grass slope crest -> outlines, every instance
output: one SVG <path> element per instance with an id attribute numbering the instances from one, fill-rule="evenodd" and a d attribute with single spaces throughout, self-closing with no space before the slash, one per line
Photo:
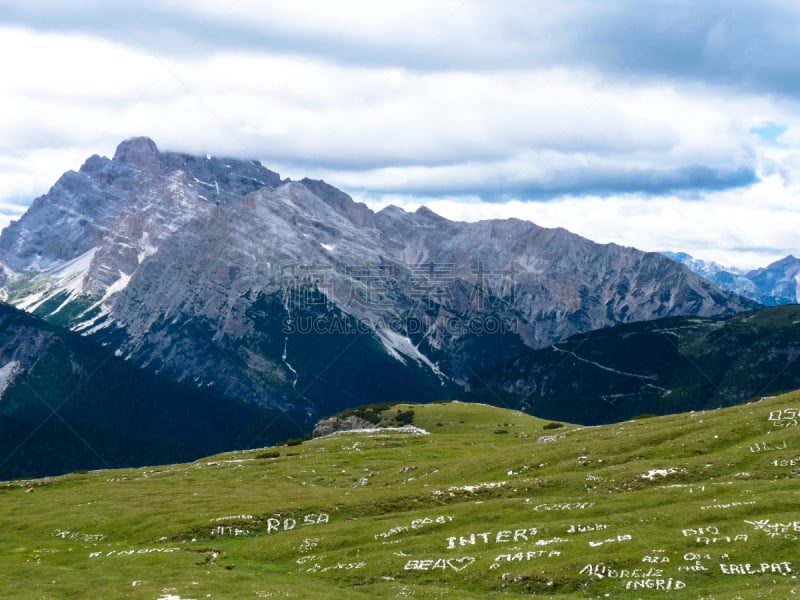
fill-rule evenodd
<path id="1" fill-rule="evenodd" d="M 4 567 L 0 595 L 17 598 L 84 597 L 159 599 L 238 598 L 470 598 L 538 596 L 556 598 L 789 598 L 798 593 L 800 520 L 796 508 L 797 479 L 800 475 L 799 392 L 736 407 L 636 420 L 605 426 L 585 427 L 538 419 L 516 411 L 465 403 L 376 406 L 357 411 L 366 422 L 407 427 L 346 432 L 269 448 L 216 455 L 193 463 L 78 474 L 40 480 L 15 481 L 0 486 L 0 559 Z"/>

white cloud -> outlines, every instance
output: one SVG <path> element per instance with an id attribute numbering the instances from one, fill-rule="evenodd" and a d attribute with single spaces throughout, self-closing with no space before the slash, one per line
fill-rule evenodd
<path id="1" fill-rule="evenodd" d="M 547 226 L 562 226 L 592 238 L 654 249 L 683 250 L 739 265 L 796 248 L 787 230 L 797 224 L 800 171 L 800 108 L 781 78 L 795 68 L 790 59 L 764 69 L 766 57 L 797 44 L 779 31 L 766 39 L 763 53 L 745 52 L 749 28 L 760 33 L 782 18 L 790 26 L 796 12 L 790 4 L 767 3 L 763 17 L 712 0 L 689 14 L 684 6 L 667 13 L 657 4 L 633 12 L 625 3 L 576 1 L 532 7 L 529 2 L 414 1 L 329 3 L 172 1 L 150 6 L 32 0 L 24 4 L 0 2 L 0 52 L 11 58 L 0 81 L 0 226 L 21 200 L 44 193 L 64 170 L 77 168 L 92 153 L 110 155 L 118 142 L 133 135 L 150 135 L 162 149 L 257 158 L 286 177 L 319 177 L 376 205 L 388 198 L 409 206 L 425 200 L 449 217 L 519 216 Z M 789 125 L 778 147 L 764 148 L 749 129 L 766 121 Z M 767 179 L 747 186 L 755 172 Z M 664 19 L 645 19 L 648 10 Z"/>
<path id="2" fill-rule="evenodd" d="M 615 243 L 648 251 L 684 251 L 698 258 L 715 261 L 724 265 L 745 268 L 762 267 L 791 253 L 800 255 L 797 233 L 800 229 L 800 185 L 786 186 L 779 176 L 771 176 L 744 190 L 706 192 L 700 198 L 689 200 L 671 195 L 644 197 L 636 194 L 605 196 L 563 197 L 546 201 L 511 201 L 500 203 L 483 202 L 475 197 L 421 198 L 398 195 L 380 196 L 356 196 L 377 211 L 392 203 L 412 212 L 423 204 L 438 214 L 454 220 L 474 221 L 495 218 L 516 218 L 529 220 L 543 227 L 562 227 L 600 243 Z"/>

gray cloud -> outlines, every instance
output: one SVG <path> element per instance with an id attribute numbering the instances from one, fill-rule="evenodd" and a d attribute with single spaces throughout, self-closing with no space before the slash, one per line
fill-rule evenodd
<path id="1" fill-rule="evenodd" d="M 793 207 L 800 170 L 798 121 L 800 81 L 800 6 L 791 1 L 575 0 L 560 2 L 451 0 L 386 2 L 306 0 L 302 3 L 244 0 L 228 3 L 205 0 L 159 3 L 29 0 L 25 3 L 0 0 L 0 49 L 9 57 L 0 86 L 5 108 L 0 117 L 0 225 L 16 213 L 17 199 L 42 194 L 66 168 L 77 168 L 90 153 L 110 154 L 121 139 L 138 134 L 152 136 L 162 149 L 256 158 L 287 177 L 318 177 L 362 197 L 387 197 L 476 200 L 495 208 L 517 199 L 536 207 L 575 199 L 601 210 L 591 197 L 636 196 L 637 204 L 667 202 L 671 194 L 696 203 L 762 189 L 760 198 L 779 197 Z M 767 122 L 789 127 L 773 147 L 751 131 Z M 663 240 L 676 250 L 695 234 Z"/>
<path id="2" fill-rule="evenodd" d="M 415 20 L 401 19 L 391 28 L 395 14 L 404 15 L 403 3 L 365 3 L 350 24 L 298 4 L 296 11 L 276 9 L 285 3 L 235 3 L 227 10 L 204 10 L 199 4 L 179 3 L 139 5 L 133 3 L 66 2 L 55 5 L 46 1 L 0 4 L 0 22 L 37 29 L 105 37 L 152 52 L 189 56 L 203 53 L 239 50 L 311 56 L 322 60 L 351 65 L 407 68 L 424 71 L 553 68 L 590 68 L 623 80 L 666 78 L 794 97 L 800 92 L 800 63 L 793 58 L 800 55 L 800 6 L 790 1 L 707 0 L 698 2 L 604 0 L 596 2 L 537 3 L 526 0 L 506 0 L 498 3 L 468 2 L 427 4 Z M 376 32 L 369 29 L 375 19 L 383 26 Z"/>
<path id="3" fill-rule="evenodd" d="M 550 170 L 545 176 L 538 178 L 522 174 L 516 179 L 487 177 L 478 181 L 471 179 L 461 182 L 448 179 L 438 184 L 410 181 L 397 185 L 383 184 L 377 188 L 364 188 L 357 185 L 359 174 L 351 175 L 353 182 L 348 189 L 367 194 L 376 192 L 417 196 L 432 198 L 457 196 L 473 196 L 488 202 L 506 202 L 510 200 L 543 200 L 565 196 L 600 195 L 632 193 L 653 194 L 687 193 L 695 195 L 708 191 L 724 190 L 750 185 L 759 181 L 756 172 L 748 167 L 726 170 L 697 165 L 667 169 L 621 169 L 615 165 L 604 169 L 583 170 L 566 168 Z"/>

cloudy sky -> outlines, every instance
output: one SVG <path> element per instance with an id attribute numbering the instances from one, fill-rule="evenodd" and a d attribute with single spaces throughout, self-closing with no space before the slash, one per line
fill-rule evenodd
<path id="1" fill-rule="evenodd" d="M 166 0 L 159 2 L 0 0 L 0 227 L 23 212 L 33 198 L 45 192 L 66 169 L 77 169 L 90 154 L 112 155 L 118 142 L 134 135 L 150 135 L 162 149 L 259 159 L 282 176 L 322 178 L 377 209 L 391 203 L 413 210 L 423 203 L 448 218 L 520 217 L 545 226 L 561 226 L 595 240 L 654 250 L 679 250 L 735 267 L 758 267 L 791 253 L 800 256 L 800 3 L 793 0 L 573 0 L 556 2 L 532 0 L 380 0 L 364 1 Z"/>

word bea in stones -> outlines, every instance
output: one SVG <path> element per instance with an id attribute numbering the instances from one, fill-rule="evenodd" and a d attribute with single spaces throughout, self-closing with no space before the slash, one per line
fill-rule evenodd
<path id="1" fill-rule="evenodd" d="M 465 569 L 475 562 L 475 558 L 470 556 L 458 558 L 446 558 L 415 560 L 410 560 L 406 562 L 404 570 L 411 571 L 425 571 L 440 570 L 444 571 L 450 569 L 457 571 L 461 571 Z"/>
<path id="2" fill-rule="evenodd" d="M 453 536 L 447 538 L 447 549 L 451 550 L 459 546 L 475 545 L 481 542 L 486 545 L 493 543 L 498 544 L 517 542 L 523 541 L 527 542 L 538 534 L 538 528 L 523 528 L 512 530 L 504 530 L 493 532 L 471 533 L 466 536 Z"/>
<path id="3" fill-rule="evenodd" d="M 283 531 L 289 531 L 294 529 L 299 526 L 305 526 L 329 523 L 329 515 L 326 513 L 311 513 L 303 516 L 302 521 L 291 517 L 285 518 L 271 517 L 267 519 L 267 534 L 277 533 Z"/>

